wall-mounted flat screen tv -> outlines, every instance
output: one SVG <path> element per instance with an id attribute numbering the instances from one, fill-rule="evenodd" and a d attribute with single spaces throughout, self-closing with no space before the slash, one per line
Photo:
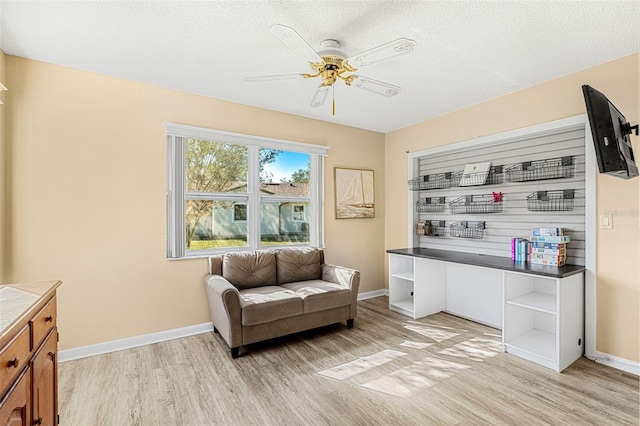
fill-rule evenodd
<path id="1" fill-rule="evenodd" d="M 638 176 L 638 169 L 635 159 L 630 138 L 634 130 L 638 136 L 638 125 L 631 126 L 624 116 L 609 100 L 605 95 L 588 85 L 583 85 L 582 87 L 592 134 L 599 171 L 610 175 L 626 179 Z"/>

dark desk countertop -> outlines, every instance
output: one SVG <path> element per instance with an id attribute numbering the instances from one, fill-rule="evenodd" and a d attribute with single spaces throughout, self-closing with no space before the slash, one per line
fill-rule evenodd
<path id="1" fill-rule="evenodd" d="M 444 250 L 430 249 L 414 247 L 415 248 L 392 249 L 387 251 L 387 253 L 417 257 L 483 267 L 494 268 L 509 271 L 558 278 L 563 278 L 583 272 L 586 267 L 578 265 L 566 265 L 559 267 L 533 264 L 529 263 L 521 262 L 516 263 L 509 258 L 489 255 L 467 253 Z"/>

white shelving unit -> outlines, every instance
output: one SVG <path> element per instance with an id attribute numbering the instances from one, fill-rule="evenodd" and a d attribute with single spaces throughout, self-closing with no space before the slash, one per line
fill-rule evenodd
<path id="1" fill-rule="evenodd" d="M 560 372 L 577 360 L 584 352 L 584 271 L 578 271 L 560 274 L 548 274 L 543 271 L 512 271 L 510 259 L 506 264 L 499 259 L 482 262 L 488 266 L 473 265 L 461 263 L 459 254 L 456 262 L 447 260 L 448 253 L 430 254 L 432 258 L 407 254 L 389 253 L 389 309 L 416 319 L 442 311 L 501 329 L 504 351 Z M 475 257 L 470 261 L 478 261 Z"/>
<path id="2" fill-rule="evenodd" d="M 570 365 L 584 353 L 584 278 L 582 273 L 563 278 L 552 278 L 513 272 L 503 271 L 504 310 L 503 315 L 503 340 L 505 351 L 560 372 Z"/>
<path id="3" fill-rule="evenodd" d="M 389 308 L 395 311 L 414 318 L 414 259 L 410 257 L 404 256 L 390 255 L 389 264 Z"/>
<path id="4" fill-rule="evenodd" d="M 446 264 L 442 262 L 399 255 L 390 254 L 389 263 L 389 309 L 416 319 L 445 310 L 445 289 Z"/>

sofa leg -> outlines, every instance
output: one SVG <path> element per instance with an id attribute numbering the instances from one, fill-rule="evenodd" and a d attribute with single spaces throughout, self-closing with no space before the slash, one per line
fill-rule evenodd
<path id="1" fill-rule="evenodd" d="M 239 347 L 234 347 L 236 348 L 231 348 L 231 355 L 232 359 L 237 359 L 239 356 Z"/>
<path id="2" fill-rule="evenodd" d="M 349 329 L 353 328 L 354 324 L 354 319 L 348 319 L 346 323 L 347 324 L 347 328 Z"/>
<path id="3" fill-rule="evenodd" d="M 216 334 L 220 333 L 219 332 L 215 326 L 213 326 L 213 332 Z"/>

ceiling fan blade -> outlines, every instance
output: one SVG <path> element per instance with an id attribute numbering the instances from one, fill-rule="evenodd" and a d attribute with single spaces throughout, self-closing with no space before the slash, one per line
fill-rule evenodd
<path id="1" fill-rule="evenodd" d="M 258 76 L 248 77 L 244 78 L 244 81 L 251 82 L 276 81 L 279 80 L 286 80 L 298 78 L 302 78 L 304 74 L 300 73 L 295 74 L 288 74 L 272 75 Z"/>
<path id="2" fill-rule="evenodd" d="M 401 38 L 390 42 L 353 56 L 347 59 L 348 64 L 356 68 L 370 65 L 415 51 L 416 42 L 412 40 L 404 38 Z"/>
<path id="3" fill-rule="evenodd" d="M 325 101 L 329 91 L 330 87 L 326 86 L 320 86 L 315 93 L 313 97 L 310 105 L 313 107 L 318 107 L 323 105 Z"/>
<path id="4" fill-rule="evenodd" d="M 369 78 L 361 76 L 356 77 L 351 85 L 386 97 L 392 97 L 397 95 L 400 91 L 401 87 Z"/>
<path id="5" fill-rule="evenodd" d="M 311 63 L 323 63 L 322 59 L 310 45 L 292 28 L 277 24 L 276 24 L 271 27 L 271 32 L 285 44 L 303 58 Z"/>

